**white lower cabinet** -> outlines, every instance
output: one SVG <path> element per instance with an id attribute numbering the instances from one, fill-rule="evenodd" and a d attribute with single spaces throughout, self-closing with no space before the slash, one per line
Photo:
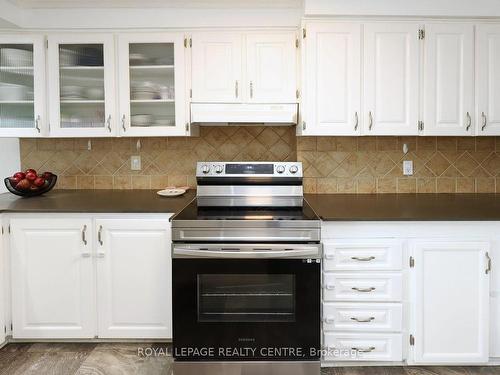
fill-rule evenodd
<path id="1" fill-rule="evenodd" d="M 8 269 L 6 262 L 6 253 L 5 238 L 4 234 L 6 233 L 3 216 L 0 214 L 0 226 L 1 230 L 0 241 L 0 347 L 5 343 L 7 327 L 6 326 L 6 314 L 7 310 L 6 301 L 7 290 L 6 285 L 6 276 Z"/>
<path id="2" fill-rule="evenodd" d="M 92 256 L 92 220 L 88 218 L 32 218 L 14 218 L 10 220 L 11 238 L 13 333 L 13 338 L 92 338 L 95 334 L 94 272 Z"/>
<path id="3" fill-rule="evenodd" d="M 416 241 L 411 244 L 414 261 L 414 270 L 411 283 L 413 288 L 412 307 L 415 340 L 414 349 L 414 363 L 428 363 L 432 364 L 443 363 L 455 364 L 460 363 L 483 363 L 488 361 L 489 353 L 489 287 L 490 275 L 488 258 L 490 249 L 489 242 L 443 241 L 436 240 L 424 242 Z"/>
<path id="4" fill-rule="evenodd" d="M 172 338 L 171 317 L 171 264 L 170 247 L 171 239 L 169 219 L 145 219 L 103 219 L 95 221 L 98 233 L 97 256 L 97 269 L 98 281 L 97 285 L 98 317 L 98 336 L 102 338 Z"/>
<path id="5" fill-rule="evenodd" d="M 127 338 L 171 338 L 171 252 L 169 215 L 155 218 L 134 216 L 124 214 L 100 219 L 90 215 L 68 216 L 63 215 L 18 217 L 10 219 L 11 234 L 10 243 L 12 274 L 12 309 L 13 339 L 26 339 Z"/>

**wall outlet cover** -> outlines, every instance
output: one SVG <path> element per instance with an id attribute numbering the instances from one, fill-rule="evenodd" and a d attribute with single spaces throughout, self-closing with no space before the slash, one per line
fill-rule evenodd
<path id="1" fill-rule="evenodd" d="M 403 161 L 403 175 L 408 176 L 414 175 L 413 174 L 413 161 Z"/>
<path id="2" fill-rule="evenodd" d="M 137 171 L 142 169 L 141 162 L 141 156 L 131 156 L 131 170 L 135 170 Z"/>

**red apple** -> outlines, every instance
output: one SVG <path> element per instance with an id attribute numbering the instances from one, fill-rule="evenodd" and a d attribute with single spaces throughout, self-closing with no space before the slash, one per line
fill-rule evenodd
<path id="1" fill-rule="evenodd" d="M 45 183 L 45 179 L 41 177 L 37 177 L 34 181 L 33 183 L 36 187 L 40 187 L 44 185 Z"/>
<path id="2" fill-rule="evenodd" d="M 16 189 L 23 190 L 27 190 L 29 189 L 31 184 L 29 180 L 25 178 L 18 182 L 16 186 Z"/>
<path id="3" fill-rule="evenodd" d="M 26 173 L 26 179 L 28 179 L 30 181 L 34 181 L 37 177 L 36 173 L 30 171 Z"/>
<path id="4" fill-rule="evenodd" d="M 25 172 L 27 176 L 28 173 L 34 173 L 35 175 L 37 174 L 36 170 L 29 168 L 31 169 L 27 169 Z"/>
<path id="5" fill-rule="evenodd" d="M 19 180 L 19 181 L 25 178 L 25 173 L 21 172 L 18 172 L 14 174 L 13 177 L 14 178 L 18 178 Z"/>
<path id="6" fill-rule="evenodd" d="M 9 178 L 9 179 L 12 186 L 16 186 L 17 184 L 21 179 L 22 178 L 16 177 L 13 177 Z"/>

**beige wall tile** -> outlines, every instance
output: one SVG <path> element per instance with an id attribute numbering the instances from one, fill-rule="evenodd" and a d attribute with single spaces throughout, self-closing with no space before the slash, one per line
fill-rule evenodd
<path id="1" fill-rule="evenodd" d="M 151 189 L 151 177 L 149 176 L 131 176 L 132 188 L 133 189 Z"/>
<path id="2" fill-rule="evenodd" d="M 131 176 L 113 176 L 113 189 L 131 189 L 132 187 L 132 183 Z"/>
<path id="3" fill-rule="evenodd" d="M 327 194 L 336 193 L 337 191 L 337 179 L 335 178 L 318 178 L 317 181 L 316 188 L 316 192 L 321 194 L 325 193 Z"/>
<path id="4" fill-rule="evenodd" d="M 93 189 L 95 188 L 94 183 L 94 176 L 77 176 L 77 189 Z"/>
<path id="5" fill-rule="evenodd" d="M 55 187 L 59 189 L 76 189 L 77 187 L 77 177 L 75 176 L 59 176 Z"/>
<path id="6" fill-rule="evenodd" d="M 398 178 L 397 181 L 397 193 L 416 193 L 416 178 Z"/>
<path id="7" fill-rule="evenodd" d="M 94 185 L 95 189 L 113 189 L 113 176 L 105 176 L 103 175 L 99 176 L 99 175 L 94 177 Z"/>
<path id="8" fill-rule="evenodd" d="M 437 178 L 437 193 L 455 193 L 456 191 L 456 179 L 454 178 Z"/>
<path id="9" fill-rule="evenodd" d="M 417 178 L 417 192 L 420 193 L 436 193 L 436 179 L 434 178 Z"/>
<path id="10" fill-rule="evenodd" d="M 476 178 L 475 182 L 476 184 L 476 192 L 479 193 L 494 193 L 495 191 L 495 178 L 485 177 L 487 178 Z"/>
<path id="11" fill-rule="evenodd" d="M 303 179 L 303 183 L 304 193 L 317 193 L 317 179 L 315 178 L 308 178 L 306 177 Z"/>
<path id="12" fill-rule="evenodd" d="M 376 180 L 377 179 L 368 177 L 366 178 L 358 178 L 356 179 L 357 187 L 356 185 L 357 193 L 363 194 L 372 193 L 376 193 L 377 189 Z"/>
<path id="13" fill-rule="evenodd" d="M 456 188 L 456 192 L 459 193 L 474 193 L 475 191 L 475 182 L 473 178 L 470 178 L 466 177 L 468 178 L 457 178 L 456 184 L 457 184 Z"/>
<path id="14" fill-rule="evenodd" d="M 397 192 L 397 179 L 393 177 L 385 177 L 381 178 L 377 178 L 377 193 L 393 193 Z"/>
<path id="15" fill-rule="evenodd" d="M 319 138 L 315 137 L 300 136 L 298 137 L 297 138 L 297 150 L 300 151 L 314 151 L 316 150 L 317 140 Z"/>

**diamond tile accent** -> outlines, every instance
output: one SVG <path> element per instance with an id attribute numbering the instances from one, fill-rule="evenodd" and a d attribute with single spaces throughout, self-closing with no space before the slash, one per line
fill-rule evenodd
<path id="1" fill-rule="evenodd" d="M 92 139 L 92 150 L 87 150 L 88 139 L 20 139 L 20 150 L 22 167 L 53 171 L 60 175 L 57 189 L 158 189 L 168 186 L 195 185 L 195 166 L 197 161 L 222 160 L 261 161 L 268 160 L 289 161 L 302 160 L 304 169 L 304 188 L 307 193 L 403 193 L 500 192 L 500 138 L 488 137 L 296 137 L 294 128 L 258 126 L 201 127 L 199 137 L 113 138 Z M 405 177 L 402 173 L 402 160 L 413 160 L 415 176 Z M 131 155 L 141 155 L 143 170 L 134 172 L 130 168 Z M 403 143 L 409 146 L 409 154 L 403 154 Z M 142 147 L 138 151 L 136 146 L 139 139 Z"/>

